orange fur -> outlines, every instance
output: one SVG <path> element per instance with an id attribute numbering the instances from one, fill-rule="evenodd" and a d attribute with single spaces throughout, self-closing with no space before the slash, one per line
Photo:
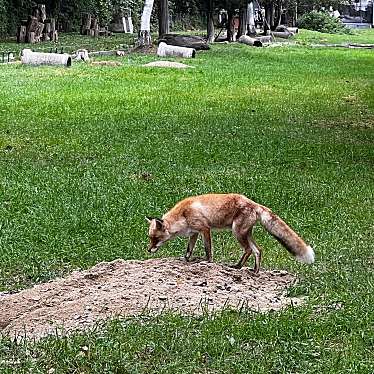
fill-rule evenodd
<path id="1" fill-rule="evenodd" d="M 191 256 L 199 234 L 201 234 L 203 238 L 207 261 L 212 261 L 211 229 L 231 229 L 244 251 L 243 255 L 236 267 L 241 268 L 253 252 L 255 256 L 255 273 L 259 271 L 261 259 L 261 250 L 252 237 L 253 226 L 259 221 L 265 229 L 277 239 L 287 250 L 301 261 L 307 263 L 312 263 L 314 259 L 314 252 L 285 222 L 266 207 L 256 203 L 243 195 L 235 194 L 208 194 L 187 198 L 179 202 L 160 219 L 152 218 L 148 219 L 150 224 L 149 231 L 150 244 L 149 251 L 153 253 L 165 242 L 178 236 L 190 237 L 185 257 L 188 261 Z"/>

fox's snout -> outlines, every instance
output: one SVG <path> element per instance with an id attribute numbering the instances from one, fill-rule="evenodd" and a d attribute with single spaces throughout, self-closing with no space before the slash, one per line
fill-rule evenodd
<path id="1" fill-rule="evenodd" d="M 158 246 L 154 246 L 153 244 L 150 244 L 148 248 L 148 252 L 151 253 L 155 253 L 159 248 Z"/>

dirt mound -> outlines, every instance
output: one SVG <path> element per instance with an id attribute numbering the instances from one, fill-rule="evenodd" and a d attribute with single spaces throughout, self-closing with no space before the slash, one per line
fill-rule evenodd
<path id="1" fill-rule="evenodd" d="M 56 328 L 63 327 L 67 332 L 93 325 L 97 320 L 109 318 L 117 315 L 126 316 L 139 314 L 146 309 L 152 311 L 159 311 L 166 308 L 185 313 L 200 313 L 204 310 L 212 311 L 230 306 L 237 308 L 243 306 L 258 311 L 277 310 L 291 303 L 300 304 L 302 300 L 285 297 L 285 289 L 295 282 L 295 277 L 284 271 L 261 271 L 257 277 L 247 268 L 236 270 L 223 265 L 203 262 L 189 263 L 175 258 L 166 258 L 141 261 L 130 261 L 118 260 L 107 263 L 101 263 L 88 270 L 80 272 L 73 272 L 70 276 L 38 285 L 15 294 L 0 294 L 0 328 L 3 334 L 13 335 L 26 333 L 30 337 L 38 338 L 55 332 Z"/>

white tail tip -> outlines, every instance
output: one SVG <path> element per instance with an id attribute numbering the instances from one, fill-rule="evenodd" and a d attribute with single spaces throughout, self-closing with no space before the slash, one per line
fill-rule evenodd
<path id="1" fill-rule="evenodd" d="M 307 264 L 311 264 L 314 262 L 315 258 L 315 254 L 313 248 L 309 246 L 307 246 L 306 252 L 301 255 L 297 256 L 297 259 L 302 262 Z"/>

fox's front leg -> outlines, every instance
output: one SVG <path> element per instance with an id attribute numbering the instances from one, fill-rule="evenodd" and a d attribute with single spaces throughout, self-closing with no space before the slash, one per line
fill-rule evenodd
<path id="1" fill-rule="evenodd" d="M 211 233 L 210 229 L 205 229 L 207 230 L 202 231 L 202 233 L 204 244 L 206 255 L 206 261 L 211 262 L 212 262 L 212 250 L 211 237 Z"/>
<path id="2" fill-rule="evenodd" d="M 192 253 L 199 235 L 200 234 L 196 233 L 191 236 L 190 237 L 187 248 L 185 256 L 186 261 L 189 261 L 191 257 Z"/>

